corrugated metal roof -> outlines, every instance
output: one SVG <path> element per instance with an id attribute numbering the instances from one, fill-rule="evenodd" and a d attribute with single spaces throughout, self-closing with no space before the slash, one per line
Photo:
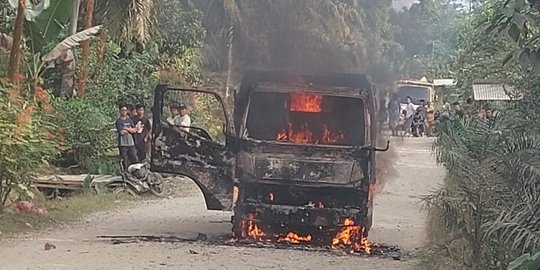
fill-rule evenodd
<path id="1" fill-rule="evenodd" d="M 474 99 L 477 100 L 518 100 L 522 98 L 520 94 L 515 90 L 513 86 L 501 84 L 473 84 Z"/>

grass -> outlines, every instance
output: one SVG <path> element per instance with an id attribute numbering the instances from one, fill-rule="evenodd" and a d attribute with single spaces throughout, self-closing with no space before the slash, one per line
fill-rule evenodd
<path id="1" fill-rule="evenodd" d="M 10 209 L 0 214 L 0 238 L 11 237 L 17 234 L 51 228 L 58 225 L 79 220 L 83 217 L 93 213 L 114 209 L 129 204 L 130 199 L 127 195 L 119 194 L 103 194 L 99 195 L 91 193 L 85 193 L 62 199 L 43 201 L 40 203 L 36 203 L 39 207 L 46 208 L 48 213 L 44 214 L 30 213 L 18 213 Z"/>
<path id="2" fill-rule="evenodd" d="M 462 264 L 462 257 L 467 255 L 465 253 L 470 252 L 470 249 L 461 237 L 457 236 L 448 229 L 445 225 L 441 215 L 443 214 L 435 208 L 428 212 L 426 223 L 426 232 L 428 240 L 429 241 L 425 248 L 418 253 L 419 262 L 414 269 L 417 270 L 425 270 L 438 269 L 443 270 L 466 269 L 470 269 Z"/>

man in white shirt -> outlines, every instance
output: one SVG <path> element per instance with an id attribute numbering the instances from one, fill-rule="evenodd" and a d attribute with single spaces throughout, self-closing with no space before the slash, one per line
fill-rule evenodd
<path id="1" fill-rule="evenodd" d="M 411 117 L 415 114 L 416 111 L 410 97 L 407 98 L 406 113 L 406 119 L 410 118 Z"/>
<path id="2" fill-rule="evenodd" d="M 410 131 L 412 126 L 413 117 L 416 111 L 410 97 L 407 97 L 407 104 L 405 109 L 406 113 L 405 118 L 405 125 L 404 127 L 406 131 Z"/>
<path id="3" fill-rule="evenodd" d="M 189 132 L 189 128 L 191 124 L 191 120 L 190 117 L 187 112 L 187 108 L 185 104 L 181 103 L 179 106 L 179 115 L 174 118 L 174 125 L 179 127 L 180 130 L 187 132 Z"/>

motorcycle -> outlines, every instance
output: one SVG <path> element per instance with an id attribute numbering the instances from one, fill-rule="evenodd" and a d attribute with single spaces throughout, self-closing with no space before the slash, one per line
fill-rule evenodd
<path id="1" fill-rule="evenodd" d="M 164 182 L 161 175 L 150 171 L 148 162 L 144 161 L 145 162 L 130 165 L 127 170 L 123 170 L 121 174 L 121 178 L 110 181 L 105 186 L 113 190 L 113 193 L 127 193 L 134 197 L 136 197 L 144 193 L 149 191 L 153 194 L 159 197 L 164 196 L 165 192 Z"/>
<path id="2" fill-rule="evenodd" d="M 425 132 L 425 125 L 423 117 L 422 117 L 417 113 L 414 117 L 412 122 L 411 129 L 412 135 L 415 137 L 423 137 L 423 136 Z"/>

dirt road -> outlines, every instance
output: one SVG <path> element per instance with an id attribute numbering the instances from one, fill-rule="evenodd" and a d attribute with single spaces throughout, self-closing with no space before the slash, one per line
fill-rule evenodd
<path id="1" fill-rule="evenodd" d="M 141 203 L 132 208 L 93 215 L 78 223 L 59 229 L 15 239 L 3 240 L 0 244 L 0 269 L 14 270 L 19 269 L 189 269 L 193 270 L 204 269 L 320 269 L 412 269 L 415 264 L 414 252 L 425 244 L 423 215 L 419 212 L 420 206 L 418 196 L 426 194 L 440 183 L 444 173 L 442 169 L 436 167 L 430 152 L 431 140 L 425 138 L 413 139 L 406 138 L 403 142 L 399 139 L 393 143 L 398 156 L 394 165 L 399 172 L 399 176 L 389 179 L 382 193 L 375 198 L 374 224 L 370 233 L 370 240 L 399 246 L 410 255 L 399 261 L 388 258 L 365 257 L 313 252 L 210 245 L 195 243 L 141 243 L 114 245 L 109 241 L 95 239 L 99 235 L 192 235 L 198 233 L 207 234 L 210 238 L 230 233 L 230 213 L 206 211 L 201 193 L 189 180 L 179 180 L 185 183 L 185 193 L 180 197 Z M 44 250 L 45 242 L 55 245 L 56 249 Z"/>

